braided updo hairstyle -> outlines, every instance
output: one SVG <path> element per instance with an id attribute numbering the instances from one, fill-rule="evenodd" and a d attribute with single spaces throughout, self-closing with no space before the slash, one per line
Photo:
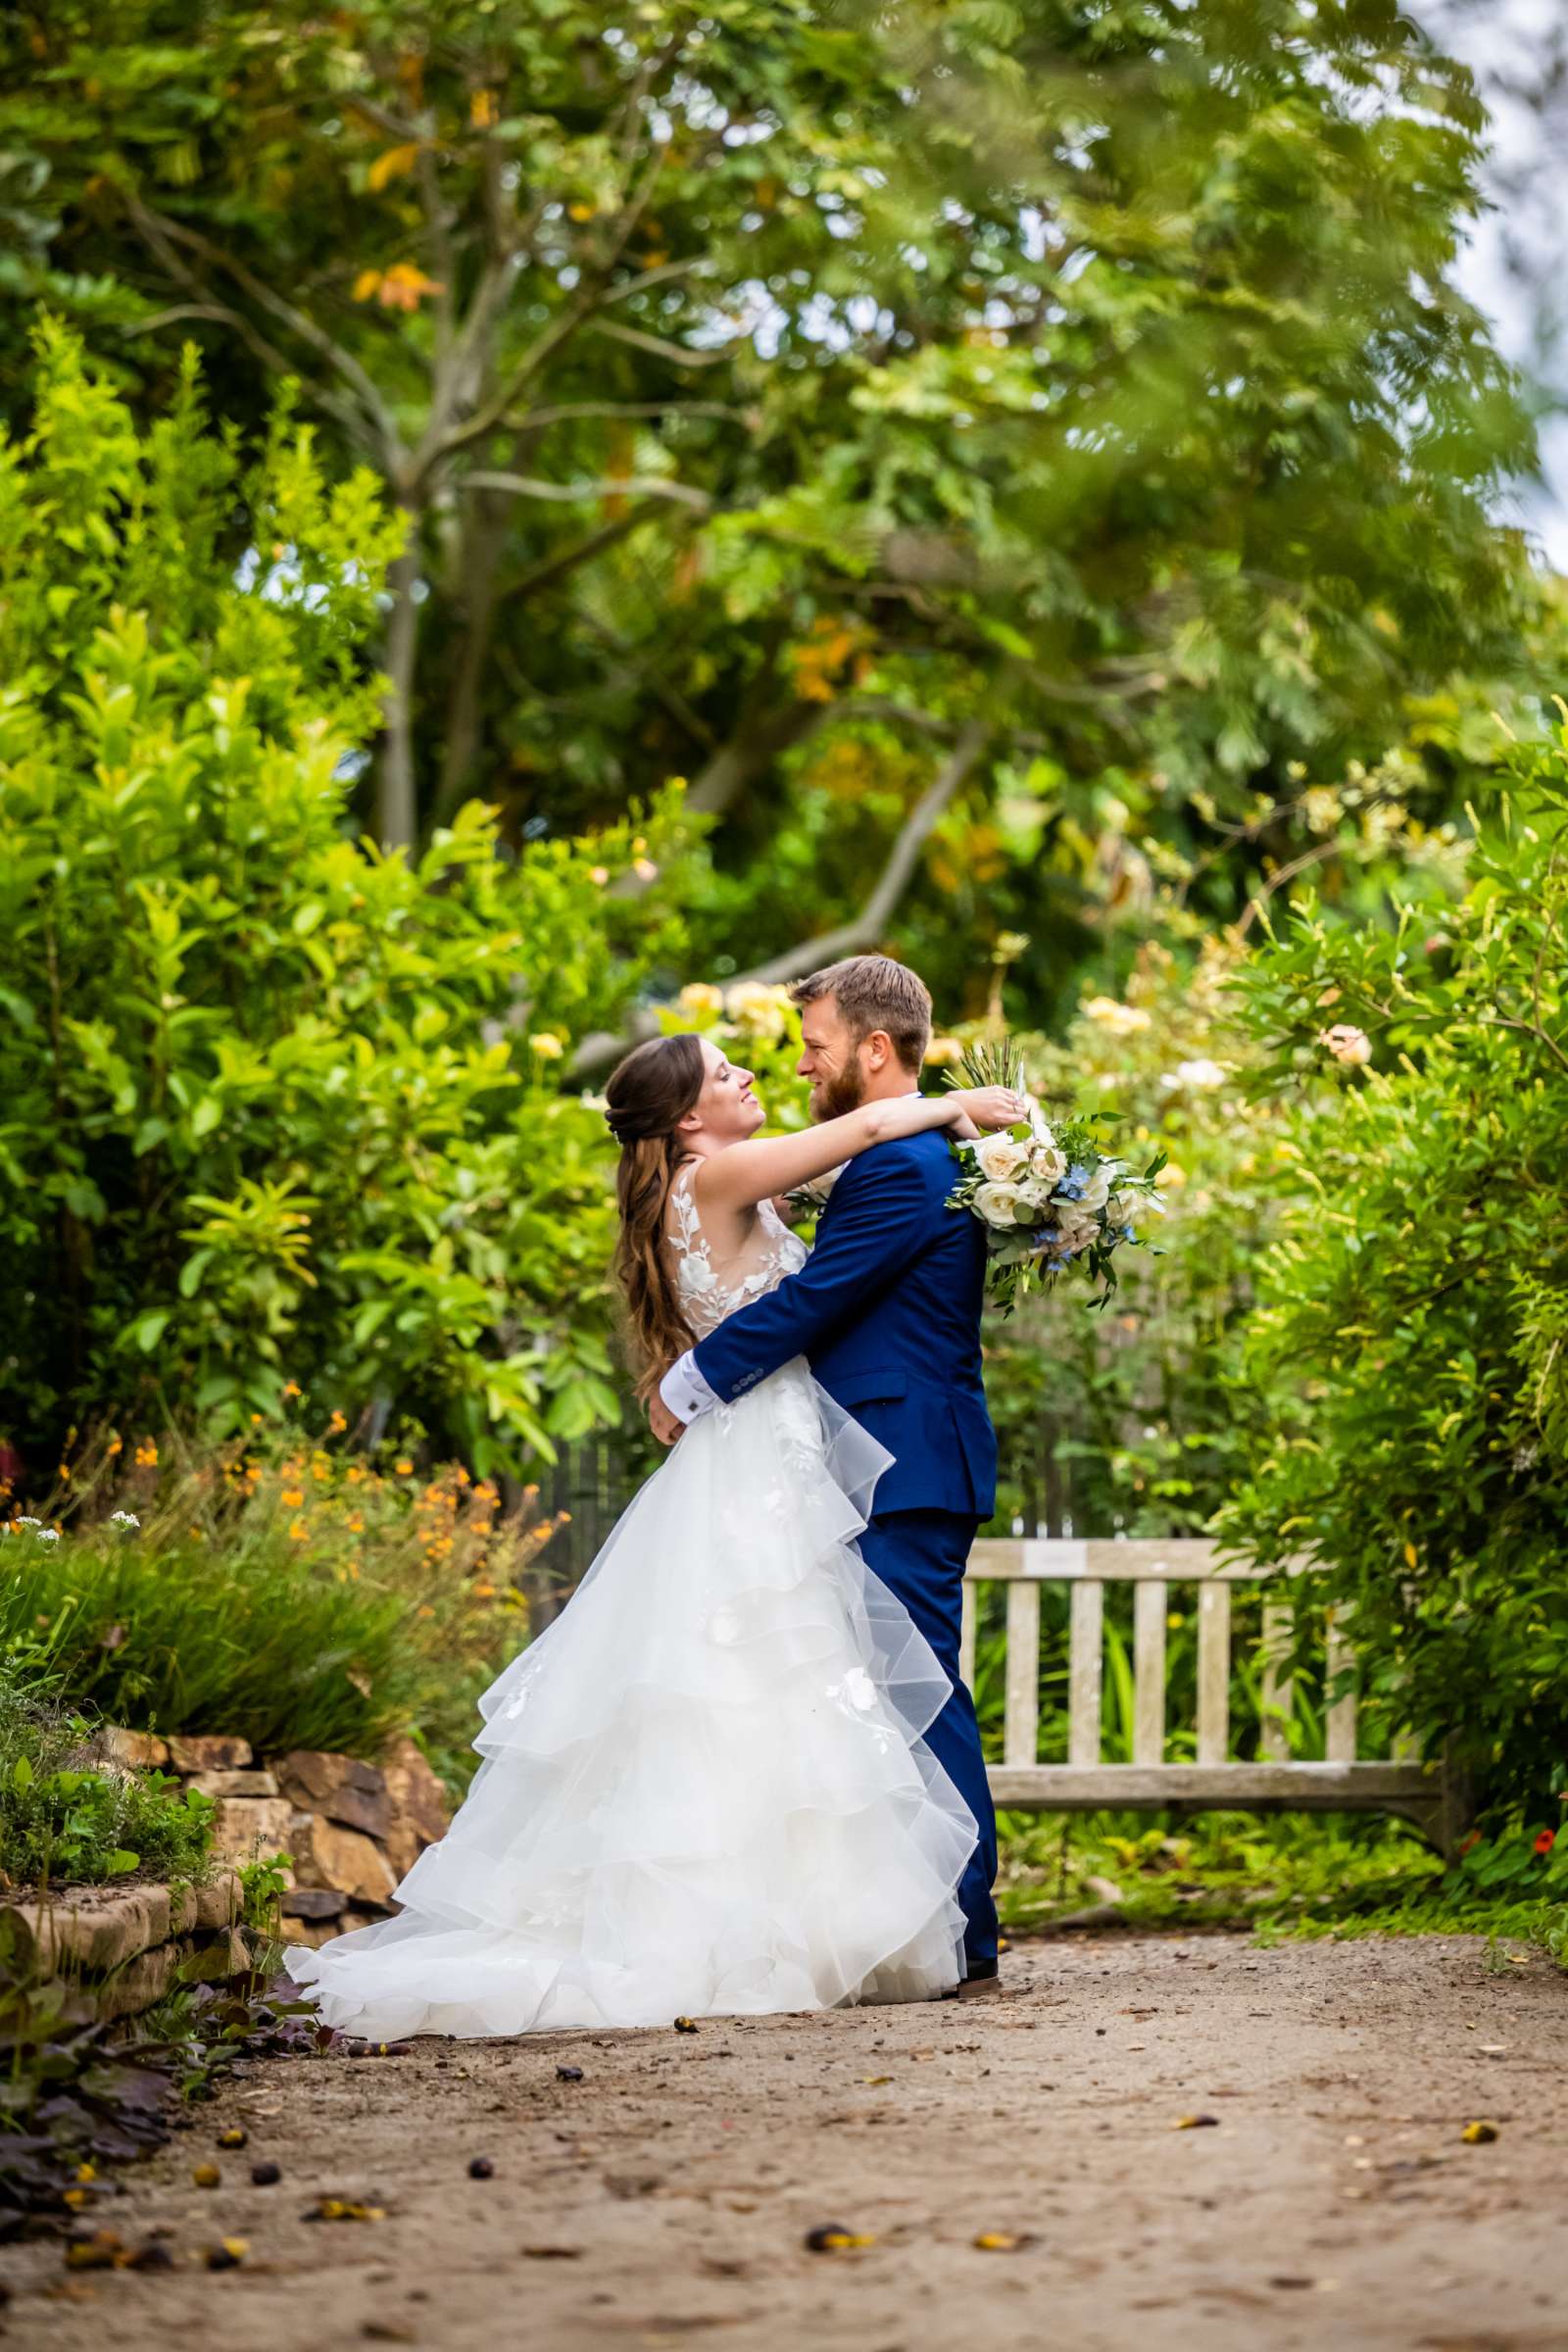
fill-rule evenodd
<path id="1" fill-rule="evenodd" d="M 615 1180 L 620 1222 L 613 1268 L 624 1295 L 633 1337 L 643 1363 L 636 1393 L 645 1398 L 671 1363 L 693 1344 L 694 1336 L 682 1312 L 670 1253 L 665 1248 L 665 1213 L 672 1178 L 686 1153 L 676 1124 L 696 1105 L 705 1079 L 705 1060 L 698 1038 L 689 1032 L 649 1040 L 629 1053 L 612 1074 L 606 1090 L 607 1121 L 621 1150 Z"/>

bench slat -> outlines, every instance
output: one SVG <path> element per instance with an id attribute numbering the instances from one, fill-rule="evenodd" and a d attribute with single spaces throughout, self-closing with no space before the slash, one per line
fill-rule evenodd
<path id="1" fill-rule="evenodd" d="M 1263 1608 L 1263 1651 L 1261 1748 L 1266 1759 L 1282 1762 L 1289 1760 L 1290 1751 L 1287 1722 L 1293 1711 L 1294 1682 L 1280 1662 L 1290 1648 L 1293 1627 L 1293 1613 L 1288 1603 L 1268 1601 Z"/>
<path id="2" fill-rule="evenodd" d="M 1199 1588 L 1199 1633 L 1197 1752 L 1199 1764 L 1217 1764 L 1225 1762 L 1229 1743 L 1229 1692 L 1231 1617 L 1229 1589 L 1223 1584 L 1210 1582 Z"/>
<path id="3" fill-rule="evenodd" d="M 1073 1586 L 1070 1608 L 1069 1695 L 1069 1754 L 1072 1764 L 1083 1766 L 1099 1764 L 1102 1721 L 1103 1586 L 1096 1581 L 1083 1581 Z"/>
<path id="4" fill-rule="evenodd" d="M 1037 1583 L 1016 1582 L 1007 1589 L 1004 1755 L 1007 1765 L 1034 1765 L 1038 1752 L 1040 1636 L 1040 1589 Z"/>
<path id="5" fill-rule="evenodd" d="M 1135 1721 L 1134 1726 L 1134 1756 L 1137 1763 L 1156 1766 L 1163 1762 L 1166 1707 L 1165 1684 L 1167 1592 L 1162 1582 L 1147 1581 L 1135 1586 L 1134 1604 Z"/>
<path id="6" fill-rule="evenodd" d="M 1260 1581 L 1301 1571 L 1304 1561 L 1271 1568 L 1232 1560 L 1220 1566 L 1217 1545 L 1206 1540 L 1091 1540 L 1033 1538 L 989 1538 L 976 1541 L 971 1551 L 966 1575 L 979 1581 L 1115 1582 L 1200 1582 L 1212 1578 L 1225 1583 Z"/>
<path id="7" fill-rule="evenodd" d="M 1178 1805 L 1227 1808 L 1261 1801 L 1311 1808 L 1348 1809 L 1390 1802 L 1429 1801 L 1442 1794 L 1442 1779 L 1437 1769 L 1391 1762 L 1364 1761 L 1351 1764 L 1323 1762 L 1134 1765 L 990 1767 L 989 1780 L 997 1803 L 1045 1809 L 1092 1810 Z"/>
<path id="8" fill-rule="evenodd" d="M 1349 1763 L 1355 1761 L 1357 1744 L 1357 1699 L 1353 1689 L 1343 1698 L 1329 1705 L 1327 1711 L 1325 1748 L 1328 1759 L 1335 1763 Z M 1328 1687 L 1353 1661 L 1350 1647 L 1333 1622 L 1331 1612 L 1327 1640 L 1327 1667 Z"/>

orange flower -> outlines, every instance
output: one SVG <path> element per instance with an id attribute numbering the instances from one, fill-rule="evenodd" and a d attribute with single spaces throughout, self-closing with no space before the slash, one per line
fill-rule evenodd
<path id="1" fill-rule="evenodd" d="M 122 1449 L 122 1441 L 117 1436 L 110 1443 L 107 1448 L 107 1453 L 111 1458 L 118 1455 Z"/>
<path id="2" fill-rule="evenodd" d="M 329 1429 L 334 1434 L 342 1433 L 347 1427 L 347 1418 L 338 1410 L 334 1409 L 329 1421 Z"/>
<path id="3" fill-rule="evenodd" d="M 407 1459 L 398 1459 L 394 1465 L 395 1473 L 400 1476 L 407 1477 L 414 1475 L 414 1465 L 412 1461 Z"/>
<path id="4" fill-rule="evenodd" d="M 296 1509 L 304 1503 L 304 1492 L 298 1488 L 291 1488 L 281 1491 L 280 1501 L 285 1507 Z"/>
<path id="5" fill-rule="evenodd" d="M 355 1485 L 363 1482 L 366 1474 L 362 1467 L 355 1466 L 348 1470 L 346 1476 L 346 1484 Z"/>
<path id="6" fill-rule="evenodd" d="M 1556 1838 L 1556 1832 L 1548 1828 L 1539 1834 L 1534 1842 L 1534 1851 L 1539 1855 L 1544 1855 L 1552 1850 Z"/>
<path id="7" fill-rule="evenodd" d="M 305 1518 L 297 1517 L 290 1524 L 287 1532 L 291 1541 L 300 1542 L 307 1540 L 309 1529 Z"/>
<path id="8" fill-rule="evenodd" d="M 302 1395 L 302 1391 L 297 1383 L 290 1381 L 285 1386 L 282 1393 L 285 1398 L 297 1397 Z"/>
<path id="9" fill-rule="evenodd" d="M 138 1444 L 134 1457 L 135 1465 L 139 1467 L 151 1467 L 157 1465 L 159 1457 L 157 1444 L 150 1440 L 144 1440 Z"/>
<path id="10" fill-rule="evenodd" d="M 348 1518 L 346 1524 L 348 1531 L 356 1534 L 364 1532 L 365 1524 L 363 1517 L 356 1514 Z"/>

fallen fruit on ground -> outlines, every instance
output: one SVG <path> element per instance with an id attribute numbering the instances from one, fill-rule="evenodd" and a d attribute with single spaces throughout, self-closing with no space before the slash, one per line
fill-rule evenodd
<path id="1" fill-rule="evenodd" d="M 212 2163 L 204 2163 L 193 2168 L 191 2178 L 194 2184 L 204 2188 L 212 2188 L 220 2185 L 222 2176 L 219 2166 Z"/>
<path id="2" fill-rule="evenodd" d="M 820 2226 L 808 2232 L 805 2241 L 807 2249 L 815 2253 L 832 2253 L 870 2246 L 876 2242 L 874 2234 L 852 2231 L 839 2222 Z"/>
<path id="3" fill-rule="evenodd" d="M 1495 2141 L 1499 2136 L 1499 2126 L 1492 2121 L 1483 2119 L 1470 2122 L 1464 2128 L 1461 2134 L 1463 2141 L 1472 2144 L 1483 2144 Z"/>
<path id="4" fill-rule="evenodd" d="M 476 2156 L 470 2160 L 467 2169 L 469 2178 L 476 2180 L 488 2180 L 493 2178 L 495 2169 L 493 2160 L 485 2156 Z"/>
<path id="5" fill-rule="evenodd" d="M 208 2249 L 205 2258 L 207 2268 L 212 2272 L 239 2267 L 249 2253 L 248 2240 L 236 2237 L 227 2237 Z"/>
<path id="6" fill-rule="evenodd" d="M 254 2164 L 251 2170 L 251 2180 L 254 2185 L 261 2186 L 273 2185 L 280 2181 L 282 2176 L 280 2167 L 275 2161 L 266 2160 Z"/>
<path id="7" fill-rule="evenodd" d="M 124 2267 L 139 2271 L 170 2270 L 174 2267 L 174 2258 L 169 2247 L 159 2240 L 151 2239 L 130 2253 L 125 2260 Z"/>

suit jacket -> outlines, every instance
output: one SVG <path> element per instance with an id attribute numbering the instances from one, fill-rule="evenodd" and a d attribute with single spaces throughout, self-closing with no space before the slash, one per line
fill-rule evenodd
<path id="1" fill-rule="evenodd" d="M 694 1349 L 697 1368 L 721 1399 L 729 1402 L 802 1353 L 824 1389 L 897 1457 L 876 1488 L 876 1510 L 935 1509 L 989 1517 L 994 1508 L 997 1447 L 983 1387 L 980 1330 L 986 1251 L 979 1220 L 945 1205 L 957 1174 L 944 1129 L 873 1147 L 847 1164 L 832 1190 L 808 1265 L 769 1294 L 733 1313 Z"/>

